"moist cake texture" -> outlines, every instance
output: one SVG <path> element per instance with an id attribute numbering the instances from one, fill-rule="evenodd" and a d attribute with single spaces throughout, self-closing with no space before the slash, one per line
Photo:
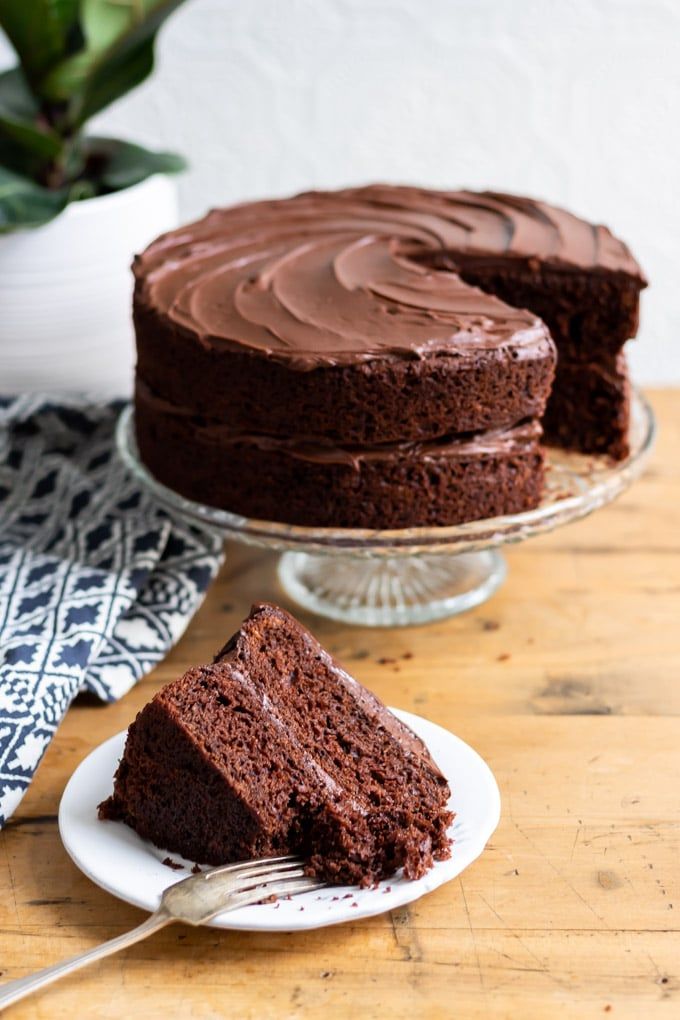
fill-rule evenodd
<path id="1" fill-rule="evenodd" d="M 199 221 L 159 238 L 136 260 L 134 309 L 138 356 L 135 402 L 138 444 L 142 458 L 160 480 L 192 498 L 244 514 L 293 523 L 383 528 L 450 523 L 530 508 L 539 501 L 544 467 L 536 423 L 542 418 L 550 442 L 621 458 L 627 453 L 628 381 L 621 346 L 636 331 L 639 293 L 646 282 L 631 253 L 608 230 L 538 201 L 493 193 L 449 192 L 376 185 L 335 192 L 317 192 L 214 211 Z"/>
<path id="2" fill-rule="evenodd" d="M 160 691 L 131 724 L 111 797 L 100 805 L 99 818 L 122 820 L 159 847 L 207 865 L 288 853 L 300 853 L 307 859 L 309 872 L 330 882 L 369 885 L 403 867 L 406 878 L 420 878 L 435 861 L 450 856 L 448 785 L 423 743 L 372 694 L 349 676 L 299 623 L 277 606 L 259 604 L 211 665 L 196 667 Z"/>

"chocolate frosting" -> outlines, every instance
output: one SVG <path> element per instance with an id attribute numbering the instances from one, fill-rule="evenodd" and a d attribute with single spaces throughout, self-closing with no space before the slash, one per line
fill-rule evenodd
<path id="1" fill-rule="evenodd" d="M 536 444 L 542 433 L 541 425 L 535 419 L 504 429 L 486 430 L 478 433 L 449 435 L 430 441 L 413 441 L 340 447 L 314 439 L 299 437 L 283 440 L 255 434 L 232 434 L 221 425 L 201 426 L 196 431 L 205 441 L 217 441 L 222 445 L 244 444 L 254 446 L 259 449 L 284 454 L 299 460 L 329 465 L 345 465 L 358 471 L 364 461 L 399 462 L 407 456 L 426 461 L 443 458 L 460 458 L 465 459 L 519 452 Z"/>
<path id="2" fill-rule="evenodd" d="M 201 220 L 161 237 L 135 260 L 136 302 L 157 312 L 204 344 L 264 355 L 303 371 L 325 365 L 345 365 L 387 356 L 420 357 L 443 353 L 466 357 L 476 352 L 510 345 L 521 357 L 551 344 L 545 325 L 530 312 L 516 309 L 464 282 L 455 272 L 427 265 L 441 253 L 479 258 L 534 259 L 562 269 L 622 272 L 644 281 L 640 269 L 625 245 L 604 227 L 592 225 L 564 211 L 530 199 L 493 193 L 437 192 L 409 187 L 375 185 L 336 192 L 310 192 L 288 199 L 250 203 L 212 212 Z"/>

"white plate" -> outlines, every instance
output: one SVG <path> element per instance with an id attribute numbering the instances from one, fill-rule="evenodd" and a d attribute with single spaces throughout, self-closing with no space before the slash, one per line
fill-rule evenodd
<path id="1" fill-rule="evenodd" d="M 482 758 L 463 741 L 436 724 L 406 712 L 392 709 L 425 743 L 453 790 L 450 806 L 457 814 L 449 834 L 455 839 L 451 859 L 437 863 L 420 881 L 406 881 L 399 873 L 372 890 L 355 887 L 331 887 L 273 903 L 248 906 L 217 916 L 210 924 L 215 927 L 253 931 L 299 931 L 373 916 L 413 901 L 457 876 L 481 854 L 500 819 L 500 796 L 494 776 Z M 192 865 L 175 854 L 164 851 L 145 841 L 123 823 L 97 820 L 97 805 L 112 792 L 112 778 L 123 751 L 126 735 L 125 730 L 98 746 L 76 769 L 65 789 L 59 809 L 59 829 L 64 846 L 76 865 L 96 884 L 121 899 L 150 912 L 156 910 L 165 887 L 187 876 Z M 185 865 L 182 870 L 173 871 L 161 862 L 168 857 Z"/>

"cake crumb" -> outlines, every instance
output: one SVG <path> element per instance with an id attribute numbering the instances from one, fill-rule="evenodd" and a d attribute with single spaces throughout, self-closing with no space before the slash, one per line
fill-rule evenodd
<path id="1" fill-rule="evenodd" d="M 392 889 L 392 887 L 391 886 L 387 886 L 383 891 L 384 895 L 385 894 L 391 893 Z"/>
<path id="2" fill-rule="evenodd" d="M 196 862 L 191 869 L 192 873 L 193 874 L 197 874 L 202 873 L 202 869 Z"/>
<path id="3" fill-rule="evenodd" d="M 392 657 L 380 657 L 376 660 L 377 663 L 382 665 L 387 664 L 392 664 L 396 663 L 396 659 Z"/>
<path id="4" fill-rule="evenodd" d="M 497 656 L 497 661 L 501 662 L 509 660 L 511 658 L 510 653 L 508 653 L 504 652 Z"/>
<path id="5" fill-rule="evenodd" d="M 165 866 L 173 870 L 183 870 L 183 865 L 175 861 L 169 857 L 165 857 L 161 863 Z"/>

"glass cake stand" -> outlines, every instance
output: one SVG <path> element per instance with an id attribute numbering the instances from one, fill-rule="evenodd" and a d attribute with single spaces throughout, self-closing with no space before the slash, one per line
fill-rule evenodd
<path id="1" fill-rule="evenodd" d="M 498 547 L 536 536 L 583 517 L 615 499 L 640 475 L 653 443 L 656 422 L 651 408 L 642 394 L 634 390 L 631 409 L 630 456 L 623 462 L 614 463 L 606 457 L 577 454 L 552 448 L 548 450 L 545 494 L 538 509 L 454 526 L 414 528 L 390 531 L 308 527 L 251 519 L 188 500 L 155 479 L 140 460 L 135 440 L 133 408 L 124 408 L 118 425 L 117 440 L 120 455 L 141 484 L 171 513 L 222 533 L 226 538 L 282 552 L 277 571 L 283 588 L 294 601 L 313 613 L 355 625 L 391 627 L 426 623 L 459 613 L 486 601 L 506 579 L 506 563 Z"/>

